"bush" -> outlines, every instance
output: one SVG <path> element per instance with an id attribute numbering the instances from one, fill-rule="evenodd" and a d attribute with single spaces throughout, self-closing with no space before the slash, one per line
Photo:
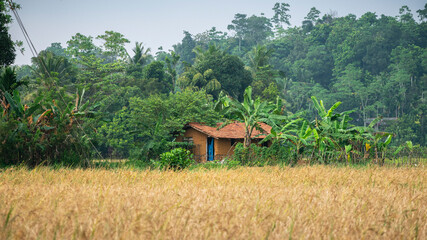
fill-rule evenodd
<path id="1" fill-rule="evenodd" d="M 280 142 L 273 142 L 270 147 L 263 147 L 255 144 L 251 144 L 250 148 L 244 148 L 242 143 L 238 143 L 235 148 L 233 157 L 232 161 L 241 164 L 239 165 L 256 166 L 260 166 L 282 164 L 290 164 L 292 158 L 290 152 L 291 152 L 289 148 L 281 145 Z"/>
<path id="2" fill-rule="evenodd" d="M 235 160 L 230 159 L 226 159 L 224 162 L 226 165 L 228 169 L 234 169 L 240 166 L 241 166 L 240 162 Z"/>
<path id="3" fill-rule="evenodd" d="M 162 153 L 160 156 L 160 160 L 158 161 L 154 161 L 153 163 L 157 168 L 162 169 L 167 169 L 180 170 L 189 167 L 193 162 L 192 155 L 189 150 L 188 150 L 181 148 L 176 148 L 168 152 Z"/>

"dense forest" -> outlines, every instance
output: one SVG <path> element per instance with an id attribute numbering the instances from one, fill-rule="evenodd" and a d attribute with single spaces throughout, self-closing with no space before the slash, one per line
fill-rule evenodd
<path id="1" fill-rule="evenodd" d="M 398 16 L 379 16 L 372 12 L 368 12 L 359 17 L 352 14 L 339 18 L 332 13 L 322 13 L 313 7 L 299 26 L 290 26 L 290 5 L 285 3 L 275 3 L 270 13 L 249 16 L 238 12 L 224 33 L 215 27 L 201 33 L 183 32 L 183 40 L 173 46 L 173 50 L 151 49 L 143 45 L 144 38 L 133 43 L 119 32 L 109 31 L 97 36 L 86 36 L 77 32 L 63 47 L 60 43 L 53 43 L 33 58 L 31 65 L 12 66 L 16 47 L 6 29 L 11 20 L 4 1 L 0 1 L 0 37 L 3 50 L 0 55 L 1 75 L 2 118 L 0 124 L 1 156 L 12 156 L 19 152 L 26 152 L 36 159 L 38 155 L 63 158 L 83 154 L 98 158 L 104 157 L 150 159 L 165 151 L 187 122 L 204 122 L 209 124 L 224 121 L 224 115 L 214 109 L 218 99 L 225 95 L 242 102 L 245 89 L 251 85 L 253 97 L 266 102 L 282 102 L 282 111 L 289 115 L 298 113 L 306 119 L 315 119 L 317 115 L 312 96 L 323 100 L 325 106 L 331 106 L 336 102 L 341 101 L 340 112 L 348 111 L 354 125 L 367 127 L 375 118 L 382 118 L 377 130 L 393 133 L 393 145 L 401 145 L 407 141 L 426 146 L 427 135 L 425 114 L 427 107 L 425 98 L 427 82 L 427 6 L 414 12 L 406 6 L 401 7 Z M 125 44 L 134 45 L 132 53 L 126 51 Z M 95 45 L 94 39 L 101 40 L 102 45 Z"/>

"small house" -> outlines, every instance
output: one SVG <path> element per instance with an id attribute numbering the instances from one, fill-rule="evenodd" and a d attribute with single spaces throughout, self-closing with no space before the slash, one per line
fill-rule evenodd
<path id="1" fill-rule="evenodd" d="M 191 122 L 184 126 L 185 131 L 183 135 L 178 137 L 175 141 L 182 142 L 189 142 L 193 144 L 192 152 L 196 161 L 201 162 L 217 160 L 221 160 L 226 157 L 231 156 L 234 152 L 235 145 L 240 142 L 243 142 L 245 134 L 245 127 L 244 123 L 236 122 L 229 124 L 224 127 L 219 129 L 220 123 L 215 127 L 208 126 L 200 123 Z M 271 132 L 271 126 L 264 123 L 260 123 L 260 126 L 263 131 L 256 130 L 255 128 L 252 134 L 252 142 L 257 143 L 266 137 Z"/>

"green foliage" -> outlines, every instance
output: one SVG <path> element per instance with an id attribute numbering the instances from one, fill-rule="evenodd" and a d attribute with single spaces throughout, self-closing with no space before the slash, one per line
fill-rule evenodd
<path id="1" fill-rule="evenodd" d="M 160 159 L 158 161 L 154 161 L 153 163 L 155 167 L 164 170 L 171 169 L 176 170 L 180 170 L 184 169 L 188 167 L 194 162 L 192 158 L 192 155 L 189 150 L 184 149 L 180 148 L 175 148 L 168 152 L 163 153 L 160 155 Z"/>
<path id="2" fill-rule="evenodd" d="M 79 33 L 76 34 L 76 35 L 72 37 L 68 42 L 67 40 L 67 51 L 66 49 L 67 54 L 71 56 L 75 59 L 80 59 L 83 57 L 87 57 L 99 54 L 101 50 L 100 49 L 100 48 L 94 45 L 93 41 L 93 37 L 84 35 Z"/>
<path id="3" fill-rule="evenodd" d="M 15 68 L 11 67 L 0 68 L 0 98 L 3 98 L 5 92 L 12 94 L 15 90 L 21 86 L 26 85 L 29 83 L 25 81 L 18 81 Z"/>
<path id="4" fill-rule="evenodd" d="M 212 99 L 203 91 L 194 92 L 189 90 L 167 95 L 152 95 L 145 99 L 134 97 L 129 99 L 129 106 L 123 108 L 115 114 L 113 121 L 104 123 L 100 130 L 100 138 L 104 140 L 103 144 L 105 149 L 113 156 L 123 158 L 131 157 L 147 161 L 153 158 L 157 158 L 161 153 L 170 149 L 167 143 L 172 141 L 174 137 L 182 133 L 184 125 L 190 122 L 203 122 L 212 124 L 219 119 L 218 113 L 214 111 Z"/>
<path id="5" fill-rule="evenodd" d="M 280 165 L 288 165 L 296 163 L 291 153 L 291 148 L 283 146 L 279 141 L 274 141 L 269 147 L 261 146 L 254 144 L 251 145 L 250 148 L 245 148 L 242 143 L 238 143 L 235 148 L 233 157 L 230 164 L 232 165 L 237 164 L 237 165 L 252 166 Z"/>
<path id="6" fill-rule="evenodd" d="M 211 69 L 206 70 L 203 74 L 198 72 L 197 71 L 197 70 L 193 68 L 194 69 L 189 69 L 185 72 L 182 75 L 178 80 L 179 85 L 181 89 L 185 89 L 206 90 L 206 92 L 216 97 L 218 96 L 219 92 L 221 89 L 221 85 L 217 79 L 215 77 L 213 73 L 213 70 Z"/>
<path id="7" fill-rule="evenodd" d="M 136 41 L 135 46 L 132 50 L 134 53 L 135 54 L 131 57 L 128 53 L 128 60 L 130 64 L 138 65 L 143 66 L 147 64 L 152 60 L 152 56 L 150 54 L 151 50 L 150 48 L 144 49 L 143 43 L 139 43 L 137 42 Z"/>
<path id="8" fill-rule="evenodd" d="M 67 165 L 71 165 L 82 164 L 84 160 L 88 158 L 89 140 L 86 135 L 82 135 L 79 131 L 78 125 L 87 113 L 86 106 L 76 105 L 69 103 L 66 108 L 61 110 L 54 103 L 49 106 L 42 105 L 42 97 L 37 98 L 33 104 L 29 106 L 23 104 L 19 92 L 15 90 L 12 95 L 6 92 L 4 97 L 9 105 L 6 105 L 4 100 L 0 100 L 3 112 L 3 114 L 0 118 L 0 140 L 2 143 L 0 146 L 0 154 L 1 164 L 25 164 L 31 166 L 35 166 L 41 164 L 50 164 L 63 163 Z"/>
<path id="9" fill-rule="evenodd" d="M 262 44 L 268 37 L 272 35 L 272 25 L 269 19 L 263 16 L 259 16 L 253 15 L 249 17 L 245 14 L 236 13 L 233 21 L 232 19 L 232 24 L 228 25 L 227 29 L 235 32 L 235 35 L 239 41 L 238 46 L 238 52 L 242 52 L 242 48 L 250 49 L 253 45 L 254 46 L 258 44 Z"/>
<path id="10" fill-rule="evenodd" d="M 273 112 L 277 110 L 277 106 L 273 104 L 263 101 L 259 97 L 255 100 L 252 99 L 252 87 L 249 86 L 245 91 L 244 95 L 244 99 L 243 104 L 234 99 L 229 98 L 228 96 L 224 96 L 220 98 L 216 106 L 223 111 L 223 114 L 231 119 L 239 121 L 245 124 L 245 133 L 244 144 L 245 148 L 249 147 L 251 143 L 252 132 L 256 129 L 263 131 L 261 127 L 260 128 L 260 123 L 265 123 L 269 124 L 274 127 L 275 121 L 281 119 L 281 117 Z M 230 121 L 224 123 L 222 127 L 231 122 Z"/>
<path id="11" fill-rule="evenodd" d="M 164 66 L 164 62 L 158 61 L 154 61 L 146 66 L 143 71 L 143 78 L 141 86 L 142 90 L 146 95 L 153 94 L 168 93 L 172 91 L 172 79 L 168 78 L 165 73 Z"/>
<path id="12" fill-rule="evenodd" d="M 70 83 L 75 81 L 76 73 L 74 66 L 69 62 L 67 57 L 56 55 L 52 52 L 48 51 L 41 51 L 37 57 L 33 57 L 32 60 L 33 65 L 32 70 L 33 77 L 41 79 L 47 79 L 52 76 L 54 76 L 61 80 L 57 83 L 62 86 Z"/>
<path id="13" fill-rule="evenodd" d="M 12 21 L 12 19 L 8 12 L 7 2 L 3 0 L 0 0 L 0 55 L 0 67 L 7 66 L 13 63 L 14 60 L 16 55 L 15 52 L 15 45 L 11 38 L 11 37 L 8 31 L 8 26 Z M 19 5 L 14 6 L 18 8 L 19 8 Z"/>
<path id="14" fill-rule="evenodd" d="M 195 49 L 197 55 L 194 66 L 188 67 L 178 80 L 178 85 L 182 88 L 190 87 L 194 86 L 200 89 L 205 89 L 215 97 L 213 98 L 217 98 L 220 91 L 218 90 L 220 89 L 226 92 L 234 98 L 241 99 L 245 88 L 252 82 L 252 78 L 250 72 L 246 70 L 242 61 L 238 57 L 229 55 L 214 45 L 210 45 L 206 51 L 200 48 Z"/>
<path id="15" fill-rule="evenodd" d="M 112 31 L 105 31 L 105 34 L 97 36 L 97 39 L 100 39 L 104 41 L 103 48 L 104 52 L 103 53 L 112 61 L 116 60 L 117 59 L 123 59 L 125 58 L 127 54 L 126 50 L 124 46 L 126 43 L 130 43 L 131 42 L 127 39 L 120 33 Z"/>
<path id="16" fill-rule="evenodd" d="M 290 21 L 289 21 L 291 17 L 287 12 L 289 12 L 289 9 L 290 5 L 286 3 L 282 3 L 276 2 L 273 8 L 274 14 L 274 15 L 271 21 L 275 23 L 277 28 L 282 27 L 282 24 L 285 23 L 285 24 L 290 25 Z"/>

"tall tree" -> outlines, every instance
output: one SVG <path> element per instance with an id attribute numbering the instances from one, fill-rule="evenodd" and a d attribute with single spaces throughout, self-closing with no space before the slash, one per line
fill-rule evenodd
<path id="1" fill-rule="evenodd" d="M 196 46 L 196 42 L 194 40 L 192 36 L 188 31 L 184 31 L 184 35 L 185 35 L 181 42 L 173 46 L 175 52 L 180 56 L 181 60 L 181 62 L 184 62 L 189 64 L 193 64 L 194 62 L 195 54 L 193 51 Z"/>
<path id="2" fill-rule="evenodd" d="M 274 51 L 273 49 L 269 49 L 264 45 L 258 45 L 254 47 L 253 47 L 251 51 L 248 54 L 249 62 L 249 66 L 254 76 L 260 69 L 261 68 L 270 66 L 269 62 L 272 55 Z"/>
<path id="3" fill-rule="evenodd" d="M 173 51 L 171 51 L 170 56 L 171 57 L 167 56 L 165 57 L 166 69 L 166 73 L 168 74 L 172 81 L 172 89 L 174 93 L 176 90 L 177 71 L 177 65 L 180 59 L 180 56 Z"/>
<path id="4" fill-rule="evenodd" d="M 427 19 L 427 2 L 424 6 L 424 9 L 421 9 L 417 10 L 417 13 L 419 14 L 419 18 L 421 21 L 425 21 L 423 20 Z"/>
<path id="5" fill-rule="evenodd" d="M 100 49 L 93 42 L 93 37 L 91 36 L 86 36 L 82 34 L 78 33 L 76 35 L 72 36 L 72 38 L 68 41 L 67 42 L 67 53 L 75 59 L 80 59 L 83 57 L 87 57 L 100 54 Z"/>
<path id="6" fill-rule="evenodd" d="M 149 63 L 153 60 L 153 56 L 150 53 L 151 49 L 150 48 L 144 49 L 144 47 L 142 43 L 135 42 L 135 47 L 132 49 L 135 55 L 131 56 L 127 53 L 127 60 L 129 64 L 127 67 L 127 73 L 137 79 L 141 79 L 142 75 L 143 67 Z"/>
<path id="7" fill-rule="evenodd" d="M 34 77 L 42 79 L 47 79 L 53 76 L 60 80 L 60 85 L 62 86 L 66 83 L 70 83 L 71 80 L 74 80 L 75 75 L 75 71 L 73 66 L 66 57 L 56 55 L 52 52 L 46 50 L 39 53 L 38 57 L 33 57 L 32 60 L 33 65 L 32 70 Z"/>
<path id="8" fill-rule="evenodd" d="M 135 45 L 135 46 L 132 50 L 134 54 L 135 55 L 131 56 L 127 53 L 129 63 L 132 64 L 143 66 L 149 63 L 149 61 L 153 58 L 150 53 L 151 51 L 151 49 L 150 48 L 144 49 L 143 43 L 136 42 Z"/>
<path id="9" fill-rule="evenodd" d="M 235 35 L 239 42 L 239 51 L 241 51 L 241 47 L 242 41 L 247 31 L 248 26 L 247 19 L 247 15 L 238 13 L 239 14 L 235 14 L 233 21 L 232 19 L 232 24 L 228 25 L 227 28 L 230 31 L 234 31 L 235 33 Z"/>
<path id="10" fill-rule="evenodd" d="M 274 15 L 272 19 L 276 26 L 276 28 L 282 28 L 284 23 L 285 24 L 290 25 L 290 19 L 291 17 L 289 13 L 288 15 L 290 5 L 287 3 L 282 3 L 276 2 L 272 10 L 274 11 Z"/>
<path id="11" fill-rule="evenodd" d="M 235 37 L 239 40 L 238 51 L 242 51 L 242 46 L 245 45 L 245 47 L 249 48 L 258 44 L 262 44 L 268 37 L 272 35 L 272 27 L 271 23 L 269 19 L 263 16 L 257 16 L 253 15 L 247 19 L 247 14 L 236 14 L 234 20 L 232 20 L 232 24 L 228 25 L 227 29 L 235 32 Z"/>
<path id="12" fill-rule="evenodd" d="M 213 45 L 211 45 L 208 50 L 204 51 L 199 48 L 196 51 L 197 55 L 194 66 L 195 70 L 203 75 L 207 70 L 211 69 L 213 73 L 211 79 L 217 79 L 221 86 L 221 89 L 227 92 L 228 94 L 237 99 L 241 99 L 245 88 L 251 84 L 252 80 L 251 73 L 247 70 L 246 70 L 243 62 L 239 57 L 230 55 Z"/>
<path id="13" fill-rule="evenodd" d="M 117 59 L 123 59 L 126 57 L 127 53 L 125 47 L 124 47 L 126 43 L 130 43 L 131 42 L 127 39 L 120 33 L 112 31 L 105 31 L 105 34 L 97 36 L 97 40 L 98 39 L 104 40 L 103 49 L 104 47 L 104 54 L 110 59 L 108 60 L 114 61 Z"/>
<path id="14" fill-rule="evenodd" d="M 142 86 L 144 94 L 151 95 L 157 93 L 168 93 L 172 91 L 172 82 L 170 78 L 168 78 L 165 72 L 164 65 L 165 63 L 161 61 L 154 61 L 149 64 L 144 68 L 143 75 L 143 79 Z"/>
<path id="15" fill-rule="evenodd" d="M 304 21 L 302 23 L 302 27 L 305 32 L 309 32 L 313 29 L 315 24 L 319 21 L 319 17 L 320 11 L 318 10 L 314 7 L 312 7 L 306 17 L 304 17 Z"/>
<path id="16" fill-rule="evenodd" d="M 61 46 L 61 43 L 57 42 L 53 43 L 51 43 L 51 45 L 44 50 L 47 51 L 51 52 L 57 56 L 68 57 L 69 57 L 66 52 L 66 49 Z"/>
<path id="17" fill-rule="evenodd" d="M 5 66 L 10 65 L 14 62 L 16 54 L 15 53 L 15 48 L 14 43 L 11 39 L 11 37 L 8 31 L 8 26 L 12 21 L 12 19 L 7 10 L 6 1 L 4 0 L 0 0 L 0 66 Z M 17 5 L 13 7 L 19 7 L 19 5 Z"/>

